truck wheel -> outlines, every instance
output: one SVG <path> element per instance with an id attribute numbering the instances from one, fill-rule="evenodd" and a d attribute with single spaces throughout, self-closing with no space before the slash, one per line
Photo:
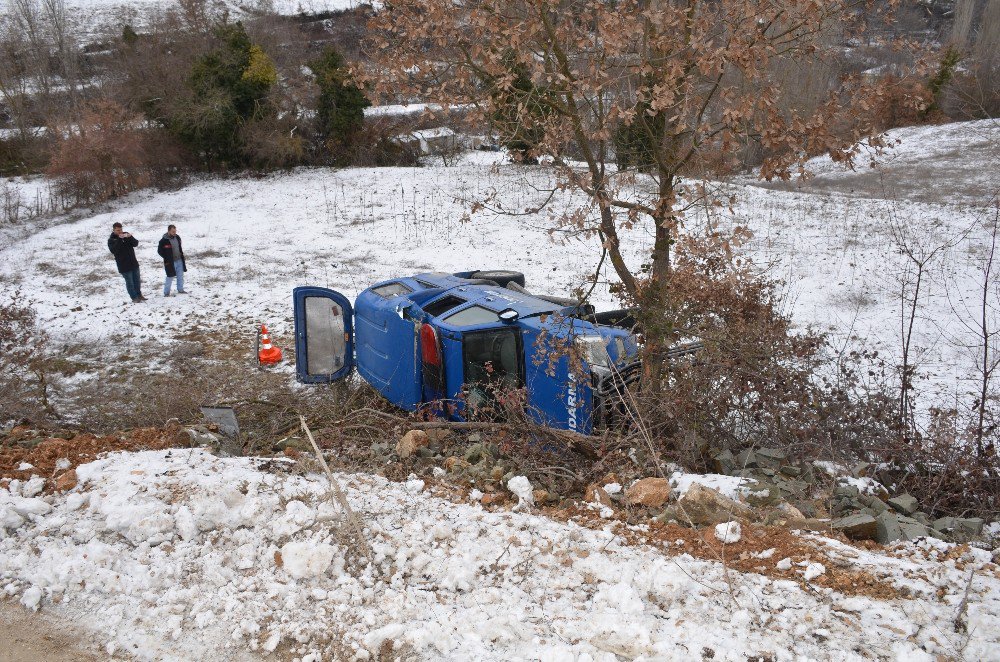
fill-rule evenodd
<path id="1" fill-rule="evenodd" d="M 505 270 L 483 270 L 472 272 L 471 277 L 475 279 L 482 279 L 494 281 L 501 287 L 506 287 L 508 283 L 514 282 L 522 287 L 525 287 L 525 278 L 523 273 Z"/>

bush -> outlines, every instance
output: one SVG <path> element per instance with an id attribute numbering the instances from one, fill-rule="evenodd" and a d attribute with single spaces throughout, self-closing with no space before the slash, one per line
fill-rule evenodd
<path id="1" fill-rule="evenodd" d="M 314 75 L 316 84 L 319 88 L 316 111 L 317 134 L 323 143 L 323 147 L 332 154 L 335 161 L 343 161 L 346 155 L 354 144 L 364 124 L 364 109 L 371 104 L 363 92 L 353 81 L 340 53 L 334 47 L 328 47 L 319 58 L 309 63 L 309 68 Z"/>
<path id="2" fill-rule="evenodd" d="M 190 96 L 165 104 L 166 125 L 183 143 L 210 163 L 243 164 L 247 159 L 242 130 L 246 123 L 273 115 L 273 110 L 267 100 L 269 91 L 277 80 L 277 73 L 273 63 L 264 51 L 252 43 L 241 23 L 218 26 L 214 32 L 217 47 L 195 60 L 188 81 Z"/>
<path id="3" fill-rule="evenodd" d="M 646 299 L 641 317 L 646 347 L 644 383 L 638 399 L 639 420 L 662 456 L 695 470 L 713 470 L 713 451 L 727 449 L 734 453 L 760 446 L 778 447 L 803 456 L 856 457 L 863 448 L 877 444 L 893 433 L 895 418 L 894 400 L 880 384 L 863 384 L 859 377 L 869 373 L 852 368 L 849 360 L 831 361 L 824 336 L 808 332 L 793 332 L 790 319 L 782 313 L 779 284 L 761 275 L 749 261 L 737 256 L 735 250 L 750 234 L 739 230 L 732 236 L 715 235 L 683 238 L 676 246 L 674 265 L 659 296 Z M 692 356 L 671 359 L 666 352 L 671 346 L 696 339 L 703 341 L 704 349 Z"/>
<path id="4" fill-rule="evenodd" d="M 140 119 L 113 101 L 97 101 L 88 106 L 78 124 L 59 131 L 47 174 L 57 180 L 57 188 L 62 194 L 72 198 L 76 204 L 86 204 L 108 200 L 149 185 L 151 179 Z"/>
<path id="5" fill-rule="evenodd" d="M 544 90 L 533 82 L 526 67 L 517 62 L 513 52 L 509 52 L 501 59 L 507 69 L 502 75 L 488 78 L 485 82 L 488 87 L 492 106 L 490 119 L 499 135 L 501 144 L 506 147 L 516 161 L 528 163 L 537 163 L 537 152 L 545 138 L 544 122 L 553 112 Z"/>

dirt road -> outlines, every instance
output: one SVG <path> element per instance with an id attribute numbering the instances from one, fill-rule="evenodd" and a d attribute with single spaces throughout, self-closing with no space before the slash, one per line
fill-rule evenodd
<path id="1" fill-rule="evenodd" d="M 84 632 L 73 624 L 44 613 L 33 613 L 14 603 L 0 601 L 0 662 L 36 662 L 42 660 L 49 662 L 95 662 L 103 657 L 97 644 L 91 642 Z"/>

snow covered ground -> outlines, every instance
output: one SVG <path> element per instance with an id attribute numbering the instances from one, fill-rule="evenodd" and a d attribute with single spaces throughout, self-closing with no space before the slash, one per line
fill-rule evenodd
<path id="1" fill-rule="evenodd" d="M 113 455 L 76 469 L 80 484 L 68 494 L 38 497 L 30 483 L 0 490 L 0 589 L 29 608 L 52 610 L 96 631 L 108 655 L 144 659 L 252 659 L 275 653 L 312 660 L 382 659 L 388 651 L 407 659 L 492 660 L 746 659 L 755 655 L 777 660 L 862 660 L 1000 659 L 1000 580 L 987 552 L 928 541 L 879 555 L 816 537 L 810 559 L 760 551 L 761 573 L 736 573 L 719 562 L 695 559 L 670 539 L 656 546 L 626 544 L 623 525 L 597 530 L 532 514 L 485 510 L 481 505 L 438 498 L 420 479 L 397 484 L 367 475 L 340 476 L 353 510 L 366 522 L 374 557 L 364 570 L 347 558 L 349 544 L 358 559 L 356 540 L 336 519 L 325 476 L 291 472 L 291 461 L 215 457 L 201 450 L 175 450 Z M 831 590 L 816 582 L 840 566 L 865 571 L 908 597 L 881 599 Z M 969 578 L 966 638 L 953 626 Z"/>
<path id="2" fill-rule="evenodd" d="M 0 276 L 6 283 L 0 298 L 19 286 L 53 336 L 92 342 L 166 341 L 193 330 L 229 330 L 267 321 L 280 339 L 290 333 L 290 290 L 299 284 L 332 287 L 352 297 L 375 281 L 426 270 L 452 271 L 482 268 L 514 268 L 526 273 L 529 288 L 562 296 L 585 284 L 599 257 L 597 238 L 554 229 L 553 217 L 584 202 L 566 192 L 547 211 L 522 214 L 545 199 L 551 176 L 542 168 L 505 165 L 500 154 L 478 152 L 444 164 L 433 158 L 423 168 L 305 169 L 258 179 L 201 180 L 179 191 L 136 194 L 101 212 L 76 212 L 73 222 L 51 222 L 0 233 Z M 722 193 L 735 195 L 734 208 L 688 218 L 685 231 L 697 232 L 705 226 L 747 225 L 756 235 L 747 248 L 760 266 L 786 283 L 786 306 L 798 324 L 830 332 L 838 349 L 876 348 L 893 365 L 902 343 L 903 315 L 915 286 L 914 262 L 900 252 L 905 244 L 919 260 L 929 257 L 921 284 L 912 351 L 923 377 L 948 400 L 963 396 L 974 362 L 967 322 L 974 321 L 984 256 L 989 243 L 990 199 L 1000 187 L 1000 126 L 995 122 L 976 122 L 894 131 L 900 142 L 884 159 L 884 168 L 842 172 L 822 158 L 809 165 L 821 174 L 795 190 L 775 190 L 748 181 L 720 186 Z M 131 305 L 105 245 L 112 222 L 120 221 L 140 239 L 139 253 L 148 304 Z M 188 257 L 190 298 L 161 299 L 162 267 L 154 247 L 169 222 L 177 225 Z M 647 257 L 652 241 L 647 227 L 628 235 L 628 260 L 636 266 Z M 859 193 L 858 181 L 884 181 L 887 177 L 901 183 L 888 198 Z M 600 306 L 615 306 L 606 286 L 615 276 L 607 264 L 593 300 Z M 918 183 L 939 164 L 937 201 L 929 202 Z M 471 205 L 490 197 L 515 217 L 483 209 L 470 214 Z M 953 199 L 942 188 L 963 188 Z M 974 174 L 976 186 L 965 186 Z"/>

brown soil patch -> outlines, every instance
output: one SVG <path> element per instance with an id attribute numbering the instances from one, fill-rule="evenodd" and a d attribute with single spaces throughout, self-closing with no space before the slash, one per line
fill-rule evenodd
<path id="1" fill-rule="evenodd" d="M 116 435 L 99 436 L 88 433 L 78 433 L 67 438 L 53 437 L 44 438 L 35 445 L 32 436 L 36 431 L 15 427 L 0 444 L 0 480 L 9 479 L 27 480 L 36 475 L 47 479 L 46 490 L 52 490 L 56 479 L 77 466 L 95 460 L 102 453 L 121 451 L 159 450 L 175 447 L 187 447 L 190 443 L 188 435 L 180 428 L 140 428 Z M 69 467 L 62 469 L 55 468 L 60 459 L 68 459 Z M 22 463 L 34 465 L 30 469 L 20 470 Z"/>
<path id="2" fill-rule="evenodd" d="M 35 662 L 41 660 L 52 662 L 87 662 L 101 659 L 99 647 L 88 640 L 87 633 L 77 628 L 69 621 L 47 614 L 29 612 L 16 603 L 0 602 L 0 662 Z"/>

